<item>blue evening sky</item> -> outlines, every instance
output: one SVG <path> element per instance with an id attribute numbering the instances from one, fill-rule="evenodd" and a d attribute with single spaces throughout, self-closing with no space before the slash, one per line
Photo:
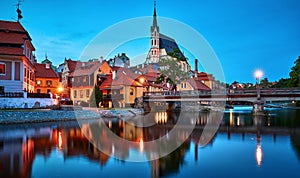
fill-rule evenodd
<path id="1" fill-rule="evenodd" d="M 214 50 L 220 61 L 225 75 L 226 82 L 230 83 L 236 80 L 242 82 L 255 82 L 253 74 L 256 69 L 264 70 L 264 77 L 272 81 L 287 77 L 294 62 L 300 54 L 300 0 L 253 0 L 249 1 L 233 0 L 222 1 L 218 0 L 203 1 L 199 0 L 188 0 L 184 1 L 174 0 L 157 0 L 157 16 L 171 18 L 188 25 L 202 35 L 208 42 Z M 46 52 L 49 58 L 56 65 L 62 63 L 65 57 L 75 59 L 79 59 L 86 46 L 101 32 L 118 22 L 133 18 L 153 15 L 153 0 L 69 0 L 23 0 L 21 7 L 23 18 L 21 22 L 32 37 L 38 61 L 43 61 Z M 0 0 L 0 20 L 16 20 L 16 6 L 17 0 Z M 120 52 L 126 52 L 130 58 L 136 58 L 140 55 L 148 52 L 150 42 L 138 39 L 136 47 L 131 41 L 128 49 L 124 48 Z M 95 58 L 106 55 L 100 52 L 105 49 L 98 49 L 99 53 Z M 162 34 L 173 29 L 160 28 Z M 123 33 L 112 34 L 112 39 Z M 141 63 L 143 59 L 139 59 L 134 62 Z M 195 66 L 191 58 L 190 65 Z M 149 22 L 148 32 L 152 22 Z M 162 26 L 158 18 L 158 24 Z M 199 56 L 194 56 L 200 60 Z"/>

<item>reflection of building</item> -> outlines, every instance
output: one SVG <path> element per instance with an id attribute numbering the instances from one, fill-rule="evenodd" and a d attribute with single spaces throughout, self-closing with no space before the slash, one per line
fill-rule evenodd
<path id="1" fill-rule="evenodd" d="M 4 177 L 31 177 L 32 164 L 34 160 L 35 156 L 36 147 L 35 143 L 35 139 L 39 137 L 45 137 L 49 138 L 51 134 L 50 129 L 45 128 L 45 129 L 34 130 L 34 129 L 23 131 L 18 130 L 11 133 L 0 132 L 0 175 Z"/>
<path id="2" fill-rule="evenodd" d="M 35 49 L 31 41 L 32 40 L 29 34 L 19 22 L 4 21 L 0 20 L 0 78 L 1 82 L 0 87 L 0 91 L 7 92 L 21 92 L 23 91 L 34 92 L 35 70 L 33 63 L 34 63 L 35 59 L 33 52 Z"/>

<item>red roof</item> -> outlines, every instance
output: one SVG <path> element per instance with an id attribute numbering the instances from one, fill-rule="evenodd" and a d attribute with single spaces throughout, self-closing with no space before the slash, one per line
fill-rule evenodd
<path id="1" fill-rule="evenodd" d="M 0 46 L 0 54 L 11 55 L 23 55 L 23 49 L 21 48 L 16 48 L 8 47 Z"/>
<path id="2" fill-rule="evenodd" d="M 74 71 L 70 73 L 70 76 L 76 76 L 89 75 L 96 71 L 101 65 L 102 64 L 98 61 L 94 61 L 96 62 L 77 62 L 77 64 L 75 68 L 75 70 L 72 70 Z"/>
<path id="3" fill-rule="evenodd" d="M 36 69 L 36 78 L 59 78 L 55 72 L 52 68 L 50 64 L 50 66 L 49 69 L 46 69 L 46 64 L 42 64 L 36 63 L 34 65 Z"/>
<path id="4" fill-rule="evenodd" d="M 24 42 L 24 38 L 25 40 L 28 36 L 24 33 L 19 34 L 21 33 L 2 32 L 0 30 L 0 43 L 15 44 L 23 44 Z"/>
<path id="5" fill-rule="evenodd" d="M 113 81 L 112 76 L 113 75 L 109 75 L 107 79 L 106 78 L 100 86 L 100 89 L 119 89 L 123 86 L 131 86 L 140 87 L 144 86 L 140 83 L 131 78 L 125 74 L 123 73 L 122 73 L 117 76 L 116 77 Z"/>
<path id="6" fill-rule="evenodd" d="M 74 71 L 76 67 L 76 65 L 78 62 L 79 61 L 74 61 L 70 59 L 68 59 L 67 62 L 68 68 L 70 72 Z"/>
<path id="7" fill-rule="evenodd" d="M 7 21 L 0 20 L 0 30 L 8 30 L 22 32 L 26 32 L 26 31 L 23 27 L 19 22 L 15 22 Z"/>
<path id="8" fill-rule="evenodd" d="M 31 46 L 34 51 L 34 48 L 31 43 L 31 39 L 28 33 L 19 22 L 13 22 L 0 20 L 0 43 L 3 44 L 0 48 L 0 52 L 1 54 L 10 55 L 23 55 L 23 50 L 21 45 L 24 44 L 25 40 L 28 39 L 27 44 Z"/>
<path id="9" fill-rule="evenodd" d="M 117 70 L 117 74 L 116 77 L 118 78 L 120 76 L 124 75 L 124 74 L 129 77 L 133 79 L 137 79 L 139 76 L 139 75 L 132 72 L 129 68 L 122 67 Z"/>
<path id="10" fill-rule="evenodd" d="M 203 90 L 207 91 L 211 90 L 211 89 L 200 81 L 198 80 L 196 80 L 192 78 L 191 78 L 186 81 L 190 83 L 190 84 L 194 89 L 195 90 Z"/>

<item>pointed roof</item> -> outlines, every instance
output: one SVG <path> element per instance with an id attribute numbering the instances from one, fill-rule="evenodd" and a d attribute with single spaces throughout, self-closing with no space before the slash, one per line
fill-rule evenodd
<path id="1" fill-rule="evenodd" d="M 193 90 L 197 90 L 210 91 L 211 89 L 200 81 L 198 80 L 193 79 L 195 78 L 191 78 L 186 81 L 195 89 Z"/>
<path id="2" fill-rule="evenodd" d="M 157 22 L 156 7 L 156 1 L 154 1 L 154 8 L 153 19 L 153 23 L 151 27 L 151 31 L 153 31 L 156 27 L 158 32 L 159 31 L 159 27 L 157 26 Z"/>
<path id="3" fill-rule="evenodd" d="M 96 61 L 94 62 L 78 62 L 76 66 L 74 71 L 72 72 L 71 72 L 70 76 L 78 76 L 89 75 L 93 73 L 100 68 L 101 64 L 100 61 Z"/>
<path id="4" fill-rule="evenodd" d="M 42 64 L 36 63 L 34 65 L 36 69 L 36 72 L 35 77 L 38 78 L 59 78 L 59 77 L 51 67 L 50 68 L 46 68 L 46 64 Z"/>
<path id="5" fill-rule="evenodd" d="M 15 22 L 7 21 L 0 20 L 0 45 L 0 54 L 9 55 L 17 55 L 19 56 L 24 55 L 22 46 L 27 39 L 30 40 L 26 43 L 32 47 L 32 50 L 35 50 L 33 46 L 30 41 L 31 41 L 29 34 L 19 22 Z"/>

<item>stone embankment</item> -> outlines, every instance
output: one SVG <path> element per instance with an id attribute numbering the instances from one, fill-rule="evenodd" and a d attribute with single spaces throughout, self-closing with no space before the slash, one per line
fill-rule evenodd
<path id="1" fill-rule="evenodd" d="M 85 108 L 80 110 L 53 110 L 47 109 L 43 110 L 39 109 L 32 110 L 34 109 L 26 110 L 27 109 L 21 110 L 0 110 L 0 124 L 6 124 L 27 123 L 51 122 L 67 121 L 86 120 L 105 118 L 131 117 L 142 114 L 143 110 L 137 109 L 133 109 L 111 110 L 103 110 L 94 108 L 94 109 L 89 108 Z"/>

